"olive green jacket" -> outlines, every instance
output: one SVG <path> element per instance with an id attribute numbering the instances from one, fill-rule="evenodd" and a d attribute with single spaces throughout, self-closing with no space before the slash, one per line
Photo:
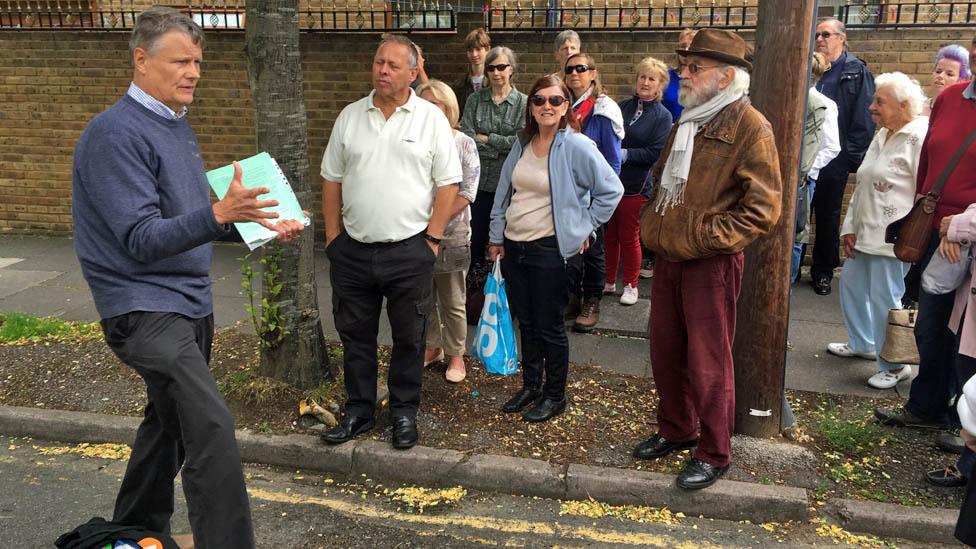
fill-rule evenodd
<path id="1" fill-rule="evenodd" d="M 524 127 L 526 114 L 527 96 L 513 87 L 509 95 L 500 103 L 496 104 L 492 97 L 491 87 L 485 87 L 468 97 L 462 119 L 461 130 L 474 139 L 477 133 L 489 136 L 486 144 L 475 138 L 481 163 L 481 174 L 478 188 L 479 192 L 495 192 L 502 166 L 516 139 L 516 133 Z"/>

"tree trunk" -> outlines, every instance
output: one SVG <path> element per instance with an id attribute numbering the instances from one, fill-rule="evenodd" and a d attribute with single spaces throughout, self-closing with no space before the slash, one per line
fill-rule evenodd
<path id="1" fill-rule="evenodd" d="M 789 304 L 789 274 L 794 234 L 795 205 L 807 91 L 813 22 L 817 0 L 795 0 L 790 2 L 764 1 L 759 4 L 756 51 L 752 76 L 751 96 L 755 107 L 765 115 L 772 125 L 779 156 L 783 184 L 781 217 L 777 225 L 746 250 L 742 292 L 738 302 L 737 325 L 734 349 L 736 396 L 735 432 L 742 434 L 765 437 L 778 435 L 781 430 Z"/>
<path id="2" fill-rule="evenodd" d="M 246 50 L 251 94 L 255 109 L 258 151 L 267 151 L 279 164 L 304 209 L 311 211 L 306 115 L 304 103 L 297 0 L 246 0 Z M 277 255 L 280 272 L 276 278 L 281 291 L 276 294 L 267 284 L 262 289 L 265 299 L 278 306 L 278 330 L 283 330 L 284 335 L 278 343 L 268 346 L 262 345 L 260 373 L 303 389 L 318 386 L 331 372 L 318 307 L 313 253 L 314 227 L 308 226 L 298 242 L 282 246 L 272 243 L 265 245 L 264 258 Z"/>

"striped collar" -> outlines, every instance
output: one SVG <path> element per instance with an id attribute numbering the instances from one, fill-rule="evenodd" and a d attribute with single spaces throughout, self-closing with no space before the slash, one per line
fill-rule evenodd
<path id="1" fill-rule="evenodd" d="M 178 120 L 186 116 L 187 112 L 187 107 L 183 106 L 180 112 L 174 111 L 154 97 L 148 94 L 132 82 L 128 89 L 127 94 L 144 107 L 156 114 L 168 120 Z"/>

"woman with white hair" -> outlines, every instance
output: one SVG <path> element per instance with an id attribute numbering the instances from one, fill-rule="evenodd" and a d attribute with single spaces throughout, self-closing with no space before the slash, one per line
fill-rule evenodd
<path id="1" fill-rule="evenodd" d="M 926 99 L 919 83 L 901 72 L 882 74 L 875 79 L 876 92 L 869 108 L 873 120 L 881 128 L 874 137 L 857 172 L 857 184 L 841 228 L 842 242 L 846 257 L 841 276 L 841 307 L 849 337 L 846 343 L 829 343 L 828 352 L 839 356 L 864 358 L 877 361 L 878 372 L 867 381 L 870 386 L 880 389 L 890 388 L 911 375 L 911 366 L 889 363 L 878 356 L 883 347 L 888 309 L 899 307 L 905 290 L 904 278 L 909 266 L 895 257 L 892 244 L 884 243 L 885 229 L 892 222 L 906 215 L 913 205 L 921 150 L 928 126 L 928 118 L 921 115 Z"/>

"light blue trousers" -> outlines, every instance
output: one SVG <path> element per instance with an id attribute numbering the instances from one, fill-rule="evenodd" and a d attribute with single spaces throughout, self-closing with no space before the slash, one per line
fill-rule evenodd
<path id="1" fill-rule="evenodd" d="M 875 352 L 880 355 L 883 348 L 889 308 L 901 308 L 901 299 L 905 291 L 904 278 L 910 266 L 894 257 L 874 255 L 858 251 L 853 258 L 846 259 L 842 268 L 840 284 L 840 298 L 841 308 L 848 332 L 848 345 L 855 352 Z M 879 372 L 903 368 L 902 364 L 893 364 L 883 360 L 879 356 L 877 360 Z"/>

